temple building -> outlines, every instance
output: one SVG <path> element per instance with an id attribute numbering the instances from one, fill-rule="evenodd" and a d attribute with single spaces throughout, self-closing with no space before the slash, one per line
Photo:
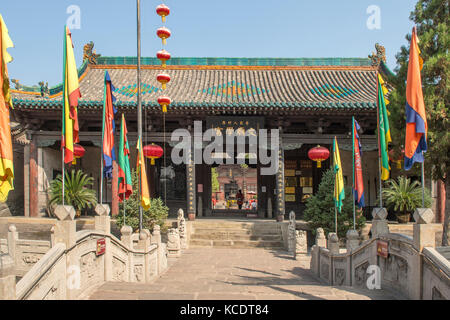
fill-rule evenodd
<path id="1" fill-rule="evenodd" d="M 322 175 L 330 166 L 330 158 L 319 166 L 308 158 L 308 151 L 319 145 L 332 151 L 332 141 L 336 135 L 340 145 L 344 176 L 347 184 L 351 184 L 351 120 L 354 115 L 362 129 L 363 166 L 366 202 L 369 208 L 376 204 L 378 183 L 377 140 L 377 72 L 381 71 L 380 63 L 384 58 L 382 47 L 377 46 L 377 53 L 368 58 L 174 58 L 168 62 L 166 72 L 173 77 L 164 94 L 170 96 L 173 102 L 164 116 L 156 100 L 163 92 L 155 76 L 162 71 L 160 61 L 155 58 L 142 58 L 143 145 L 154 144 L 164 147 L 165 153 L 153 166 L 148 160 L 147 169 L 151 197 L 160 197 L 170 209 L 171 216 L 181 207 L 191 218 L 217 216 L 249 216 L 268 218 L 286 215 L 292 210 L 301 218 L 306 199 L 316 192 Z M 50 88 L 43 82 L 33 88 L 25 86 L 14 80 L 12 121 L 15 150 L 15 190 L 10 193 L 9 208 L 23 208 L 24 216 L 39 217 L 49 215 L 48 196 L 49 183 L 61 172 L 61 132 L 62 84 Z M 93 188 L 100 194 L 100 150 L 102 135 L 102 115 L 105 71 L 109 72 L 115 89 L 116 105 L 116 144 L 118 144 L 121 114 L 125 114 L 131 151 L 130 164 L 136 167 L 137 109 L 136 57 L 105 57 L 92 53 L 93 43 L 85 46 L 84 60 L 78 71 L 82 97 L 79 102 L 80 145 L 87 151 L 71 168 L 81 169 L 95 180 Z M 225 135 L 228 129 L 279 129 L 279 165 L 274 175 L 261 175 L 261 169 L 267 166 L 259 161 L 259 153 L 248 151 L 230 154 L 226 151 L 216 156 L 226 159 L 245 158 L 244 163 L 208 164 L 175 164 L 170 154 L 176 144 L 170 138 L 175 129 L 185 129 L 193 134 L 196 121 L 201 121 L 203 131 L 212 127 Z M 114 165 L 113 178 L 105 183 L 104 200 L 111 205 L 113 215 L 118 215 L 117 178 L 117 165 Z M 244 205 L 240 211 L 236 205 L 236 194 L 240 189 L 244 194 Z M 256 164 L 248 160 L 254 157 L 258 160 Z"/>

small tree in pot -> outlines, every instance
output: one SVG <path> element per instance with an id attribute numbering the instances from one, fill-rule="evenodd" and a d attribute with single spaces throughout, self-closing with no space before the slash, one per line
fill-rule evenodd
<path id="1" fill-rule="evenodd" d="M 389 209 L 393 209 L 396 213 L 397 219 L 399 223 L 409 223 L 411 215 L 417 207 L 418 208 L 422 207 L 422 191 L 421 184 L 417 181 L 411 182 L 411 180 L 404 176 L 398 176 L 398 182 L 392 179 L 387 181 L 388 187 L 382 189 L 383 200 Z M 431 208 L 431 196 L 429 190 L 425 187 L 425 208 Z"/>
<path id="2" fill-rule="evenodd" d="M 73 206 L 77 212 L 77 216 L 79 216 L 82 210 L 86 208 L 91 208 L 97 205 L 96 192 L 90 188 L 93 184 L 93 178 L 88 176 L 80 170 L 77 171 L 73 170 L 70 173 L 66 171 L 65 175 L 64 198 L 64 204 Z M 58 175 L 56 179 L 50 182 L 50 196 L 49 205 L 52 209 L 56 205 L 62 204 L 62 176 Z"/>

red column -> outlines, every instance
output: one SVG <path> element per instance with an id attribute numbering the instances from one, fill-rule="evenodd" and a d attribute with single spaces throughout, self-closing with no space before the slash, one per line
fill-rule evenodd
<path id="1" fill-rule="evenodd" d="M 119 212 L 119 206 L 118 185 L 118 166 L 116 161 L 113 161 L 112 182 L 112 187 L 111 185 L 112 193 L 112 202 L 111 215 L 113 216 L 117 216 Z"/>
<path id="2" fill-rule="evenodd" d="M 442 180 L 438 180 L 437 183 L 437 205 L 436 222 L 439 223 L 443 223 L 445 218 L 446 202 L 446 193 L 445 184 Z"/>
<path id="3" fill-rule="evenodd" d="M 38 217 L 38 166 L 37 155 L 38 157 L 36 142 L 35 137 L 30 144 L 30 152 L 29 175 L 29 211 L 30 217 Z"/>

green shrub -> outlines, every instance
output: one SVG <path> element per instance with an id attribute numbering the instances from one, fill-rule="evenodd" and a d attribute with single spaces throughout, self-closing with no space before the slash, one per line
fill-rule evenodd
<path id="1" fill-rule="evenodd" d="M 165 220 L 168 216 L 169 209 L 160 198 L 154 198 L 149 200 L 151 205 L 149 210 L 143 210 L 143 229 L 149 229 L 152 233 L 154 225 L 160 225 L 162 231 L 165 232 Z M 132 174 L 133 192 L 125 203 L 125 221 L 126 225 L 131 226 L 134 232 L 139 229 L 139 209 L 140 205 L 138 189 L 138 175 L 136 170 L 132 170 Z M 119 214 L 117 217 L 116 223 L 120 229 L 124 224 L 123 202 L 119 204 Z"/>
<path id="2" fill-rule="evenodd" d="M 308 199 L 306 203 L 306 208 L 304 212 L 304 219 L 309 222 L 312 229 L 313 234 L 315 234 L 317 228 L 323 228 L 327 236 L 331 232 L 335 232 L 335 208 L 333 196 L 334 194 L 334 182 L 335 178 L 334 171 L 330 169 L 325 172 L 319 185 L 318 192 Z M 341 238 L 345 237 L 348 230 L 353 228 L 353 199 L 350 186 L 345 189 L 345 196 L 341 213 L 338 212 L 337 216 L 338 224 L 338 237 Z M 362 214 L 362 210 L 359 214 L 357 207 L 356 210 L 356 229 L 361 230 L 365 224 L 365 219 Z"/>

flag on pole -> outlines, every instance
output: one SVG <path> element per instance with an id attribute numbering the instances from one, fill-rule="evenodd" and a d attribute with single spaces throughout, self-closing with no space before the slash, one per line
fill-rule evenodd
<path id="1" fill-rule="evenodd" d="M 126 201 L 132 193 L 132 182 L 129 158 L 130 153 L 129 148 L 127 137 L 127 131 L 125 119 L 124 114 L 122 114 L 122 121 L 120 135 L 120 139 L 118 161 L 118 185 L 119 199 L 122 203 L 125 199 Z"/>
<path id="2" fill-rule="evenodd" d="M 8 48 L 15 47 L 9 36 L 8 30 L 0 13 L 0 202 L 6 202 L 9 191 L 14 189 L 13 181 L 14 177 L 13 156 L 10 123 L 10 115 L 9 108 L 12 107 L 12 101 L 10 92 L 8 72 L 7 67 L 7 63 L 11 62 L 12 58 L 7 51 Z"/>
<path id="3" fill-rule="evenodd" d="M 381 161 L 381 180 L 388 180 L 390 170 L 388 152 L 388 143 L 392 141 L 390 131 L 389 125 L 388 112 L 386 106 L 389 102 L 385 97 L 385 95 L 388 91 L 384 84 L 384 80 L 382 79 L 381 75 L 378 75 L 378 106 L 379 110 L 378 114 L 379 128 L 380 155 Z"/>
<path id="4" fill-rule="evenodd" d="M 112 178 L 113 163 L 116 159 L 115 150 L 114 138 L 115 130 L 115 122 L 114 117 L 117 111 L 114 106 L 116 99 L 112 93 L 115 90 L 108 72 L 105 70 L 104 87 L 104 103 L 103 114 L 102 137 L 103 144 L 102 145 L 102 151 L 104 164 L 103 169 L 103 173 L 106 178 Z"/>
<path id="5" fill-rule="evenodd" d="M 358 132 L 361 129 L 358 123 L 353 117 L 353 148 L 354 152 L 353 156 L 354 158 L 353 164 L 354 162 L 354 178 L 353 189 L 355 201 L 359 208 L 365 207 L 364 200 L 364 187 L 362 171 L 362 168 L 361 153 L 362 155 L 360 139 Z"/>
<path id="6" fill-rule="evenodd" d="M 137 164 L 137 168 L 139 176 L 140 186 L 140 196 L 141 204 L 144 210 L 149 210 L 150 208 L 150 200 L 149 191 L 146 172 L 145 163 L 143 152 L 142 142 L 139 138 L 137 147 L 138 151 Z"/>
<path id="7" fill-rule="evenodd" d="M 64 32 L 63 77 L 63 106 L 62 111 L 63 115 L 62 134 L 62 147 L 64 150 L 64 163 L 71 163 L 74 159 L 74 143 L 79 142 L 78 131 L 79 133 L 78 117 L 77 112 L 78 100 L 81 96 L 79 88 L 78 75 L 73 48 L 70 29 L 65 25 Z"/>
<path id="8" fill-rule="evenodd" d="M 343 176 L 339 149 L 338 144 L 336 136 L 333 143 L 333 163 L 335 176 L 334 199 L 335 203 L 335 207 L 341 212 L 345 195 Z"/>
<path id="9" fill-rule="evenodd" d="M 423 64 L 420 55 L 420 50 L 418 46 L 418 40 L 415 26 L 412 32 L 408 69 L 406 95 L 406 126 L 405 149 L 405 159 L 404 164 L 405 170 L 410 170 L 413 164 L 417 162 L 423 163 L 424 159 L 423 152 L 427 152 L 427 144 L 426 140 L 427 136 L 427 124 L 425 107 L 422 90 L 421 71 Z"/>

